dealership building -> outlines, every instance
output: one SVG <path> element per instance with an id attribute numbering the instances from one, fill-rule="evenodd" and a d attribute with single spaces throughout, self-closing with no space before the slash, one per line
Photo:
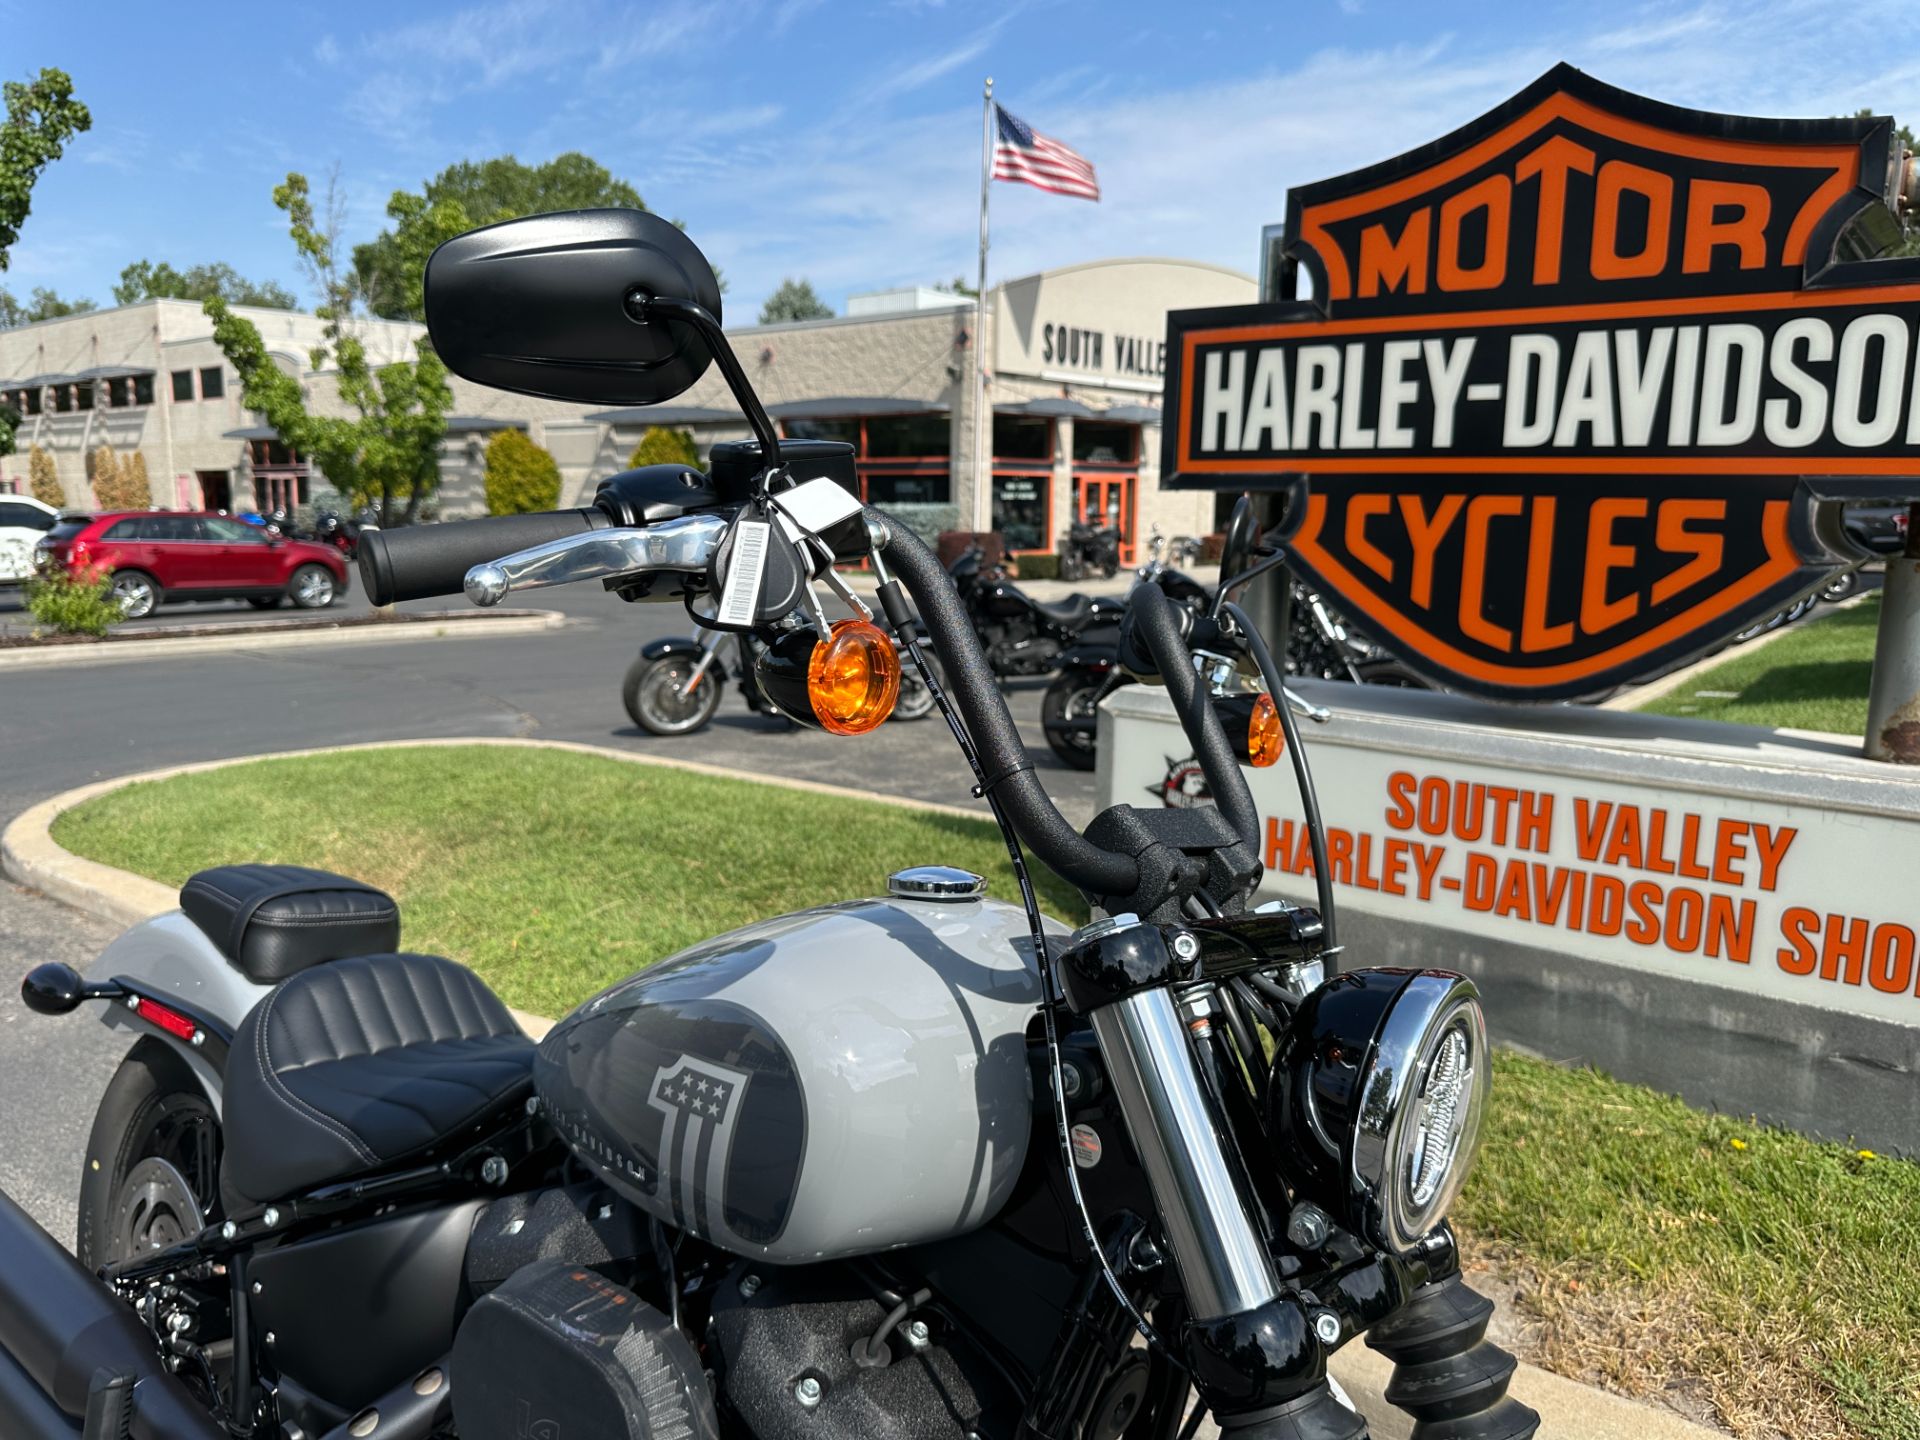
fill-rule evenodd
<path id="1" fill-rule="evenodd" d="M 1214 496 L 1162 493 L 1157 484 L 1167 311 L 1252 302 L 1255 280 L 1224 268 L 1179 259 L 1117 259 L 1070 266 L 1010 281 L 988 292 L 985 395 L 991 422 L 977 427 L 973 367 L 977 309 L 971 300 L 936 290 L 907 289 L 852 296 L 845 317 L 728 330 L 758 394 L 785 435 L 852 442 L 864 499 L 920 511 L 928 528 L 998 529 L 1013 550 L 1051 549 L 1072 520 L 1116 524 L 1130 546 L 1155 526 L 1167 534 L 1216 529 Z M 0 490 L 27 490 L 27 449 L 37 444 L 53 456 L 70 505 L 90 502 L 86 456 L 100 446 L 143 453 L 157 507 L 267 510 L 305 502 L 326 480 L 240 404 L 239 387 L 197 303 L 157 300 L 0 331 L 0 397 L 23 412 L 15 456 L 0 457 Z M 442 451 L 439 513 L 446 518 L 481 513 L 485 444 L 497 430 L 517 427 L 556 456 L 563 477 L 562 504 L 587 503 L 597 480 L 620 469 L 647 427 L 666 424 L 689 431 L 703 455 L 711 443 L 749 437 L 749 429 L 716 369 L 664 406 L 604 410 L 513 395 L 453 380 L 454 406 Z M 274 360 L 300 381 L 317 413 L 343 413 L 333 372 L 311 370 L 307 352 L 321 340 L 321 321 L 302 313 L 235 307 L 258 326 Z M 375 320 L 357 327 L 375 364 L 408 357 L 423 327 Z M 976 492 L 975 434 L 990 444 L 987 488 Z"/>

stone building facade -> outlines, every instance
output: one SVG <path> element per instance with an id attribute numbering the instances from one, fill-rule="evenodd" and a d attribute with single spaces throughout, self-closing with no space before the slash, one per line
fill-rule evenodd
<path id="1" fill-rule="evenodd" d="M 1129 548 L 1156 526 L 1165 533 L 1203 533 L 1215 527 L 1212 495 L 1162 492 L 1157 483 L 1166 313 L 1171 309 L 1247 303 L 1256 297 L 1254 279 L 1219 267 L 1174 259 L 1119 259 L 1074 266 L 1010 281 L 988 292 L 985 397 L 991 416 L 978 425 L 972 354 L 978 314 L 973 300 L 918 288 L 855 297 L 845 318 L 728 330 L 748 375 L 784 434 L 854 442 L 863 491 L 872 503 L 919 509 L 930 528 L 1000 529 L 1012 550 L 1053 549 L 1073 520 L 1118 524 Z M 53 455 L 71 506 L 90 504 L 85 455 L 100 444 L 144 453 L 156 507 L 266 509 L 302 502 L 325 481 L 240 406 L 237 384 L 197 303 L 160 300 L 0 332 L 0 395 L 26 411 L 14 456 L 0 457 L 0 491 L 27 489 L 27 448 L 37 443 Z M 605 410 L 511 395 L 455 380 L 453 416 L 442 450 L 439 513 L 446 518 L 481 513 L 485 442 L 501 427 L 522 428 L 560 462 L 563 504 L 586 503 L 597 480 L 618 470 L 650 424 L 689 429 L 699 449 L 750 434 L 716 368 L 684 395 L 662 407 Z M 320 413 L 341 413 L 335 374 L 311 370 L 307 352 L 320 338 L 320 322 L 308 314 L 240 308 Z M 360 327 L 375 364 L 410 356 L 423 327 L 375 320 Z M 989 444 L 986 486 L 976 485 L 976 433 Z"/>

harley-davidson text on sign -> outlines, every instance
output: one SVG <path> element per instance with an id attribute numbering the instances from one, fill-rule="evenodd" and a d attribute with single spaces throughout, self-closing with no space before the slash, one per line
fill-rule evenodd
<path id="1" fill-rule="evenodd" d="M 1836 526 L 1817 522 L 1813 495 L 1920 492 L 1920 262 L 1856 260 L 1898 233 L 1889 203 L 1894 157 L 1887 120 L 1765 121 L 1681 111 L 1614 90 L 1562 66 L 1494 113 L 1425 150 L 1290 194 L 1288 261 L 1309 273 L 1314 301 L 1176 313 L 1169 320 L 1171 431 L 1162 455 L 1168 484 L 1240 488 L 1306 475 L 1309 493 L 1293 544 L 1301 568 L 1374 636 L 1444 684 L 1501 698 L 1552 699 L 1592 694 L 1672 668 L 1806 589 L 1848 559 Z"/>
<path id="2" fill-rule="evenodd" d="M 1686 792 L 1623 780 L 1617 783 L 1341 744 L 1306 735 L 1325 821 L 1329 870 L 1340 907 L 1528 947 L 1550 968 L 1561 955 L 1648 970 L 1757 995 L 1920 1026 L 1920 941 L 1906 894 L 1884 877 L 1920 873 L 1920 823 L 1875 819 L 1741 795 Z M 1112 795 L 1133 804 L 1195 804 L 1199 778 L 1174 724 L 1115 712 Z M 1312 854 L 1290 766 L 1247 771 L 1260 818 L 1265 877 L 1261 896 L 1316 904 Z"/>

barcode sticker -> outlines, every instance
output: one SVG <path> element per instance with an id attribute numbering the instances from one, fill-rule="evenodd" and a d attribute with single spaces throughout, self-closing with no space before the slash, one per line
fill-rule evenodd
<path id="1" fill-rule="evenodd" d="M 717 617 L 725 624 L 746 626 L 754 623 L 766 559 L 770 525 L 763 521 L 741 520 L 734 527 L 734 541 L 723 598 Z"/>

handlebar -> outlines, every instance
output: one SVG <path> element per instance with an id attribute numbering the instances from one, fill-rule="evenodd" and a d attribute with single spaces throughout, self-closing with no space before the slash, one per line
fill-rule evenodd
<path id="1" fill-rule="evenodd" d="M 358 561 L 364 591 L 374 605 L 462 593 L 468 569 L 561 538 L 611 526 L 612 520 L 598 509 L 586 508 L 443 522 L 394 530 L 366 530 L 361 534 Z"/>

